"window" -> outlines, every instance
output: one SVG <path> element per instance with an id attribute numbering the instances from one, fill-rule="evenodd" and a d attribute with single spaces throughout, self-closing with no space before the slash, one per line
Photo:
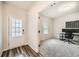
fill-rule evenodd
<path id="1" fill-rule="evenodd" d="M 10 33 L 9 33 L 11 37 L 17 37 L 22 36 L 22 29 L 23 25 L 22 24 L 22 20 L 15 18 L 17 17 L 12 17 L 10 23 L 11 21 L 10 28 L 11 28 Z"/>
<path id="2" fill-rule="evenodd" d="M 48 22 L 46 20 L 43 24 L 43 34 L 48 34 Z"/>

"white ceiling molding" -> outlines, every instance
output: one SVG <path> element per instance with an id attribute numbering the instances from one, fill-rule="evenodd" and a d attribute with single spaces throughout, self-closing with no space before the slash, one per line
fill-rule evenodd
<path id="1" fill-rule="evenodd" d="M 4 3 L 11 5 L 13 5 L 20 8 L 25 9 L 27 11 L 36 3 L 38 2 L 34 1 L 5 1 Z"/>

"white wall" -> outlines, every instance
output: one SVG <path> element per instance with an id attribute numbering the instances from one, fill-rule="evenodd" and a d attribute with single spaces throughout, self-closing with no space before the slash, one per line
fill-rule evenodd
<path id="1" fill-rule="evenodd" d="M 28 41 L 29 46 L 31 46 L 31 48 L 33 48 L 36 52 L 39 52 L 39 48 L 38 45 L 39 45 L 39 42 L 40 40 L 38 39 L 38 16 L 39 16 L 39 12 L 46 8 L 48 5 L 49 3 L 48 1 L 46 2 L 44 1 L 44 2 L 39 2 L 35 4 L 33 7 L 28 11 L 28 15 L 27 15 L 27 11 L 24 10 L 20 8 L 16 7 L 12 5 L 6 4 L 3 7 L 4 10 L 3 10 L 3 16 L 5 16 L 3 17 L 3 28 L 4 30 L 3 30 L 3 43 L 4 45 L 3 45 L 4 50 L 7 50 L 8 49 L 8 21 L 10 16 L 13 16 L 14 15 L 14 16 L 17 16 L 18 18 L 24 19 L 23 21 L 24 21 L 25 35 L 24 35 L 24 44 L 26 44 L 26 42 Z M 27 25 L 28 23 L 29 25 Z M 27 35 L 27 33 L 29 34 Z M 27 18 L 27 17 L 29 17 Z M 29 20 L 27 21 L 27 20 Z M 27 28 L 27 27 L 29 27 Z M 27 29 L 29 29 L 27 30 Z M 28 37 L 28 38 L 27 38 Z M 28 39 L 28 40 L 27 39 Z M 16 44 L 15 45 L 16 45 Z"/>
<path id="2" fill-rule="evenodd" d="M 53 24 L 54 22 L 53 30 L 54 28 L 53 33 L 53 37 L 55 38 L 59 38 L 59 34 L 62 32 L 62 28 L 65 28 L 65 22 L 68 21 L 72 21 L 79 20 L 79 12 L 76 12 L 74 13 L 60 17 L 59 17 L 55 19 L 54 20 Z"/>
<path id="3" fill-rule="evenodd" d="M 4 47 L 3 45 L 4 50 L 7 50 L 9 48 L 8 45 L 9 42 L 8 37 L 8 23 L 9 25 L 8 20 L 9 20 L 11 16 L 16 16 L 18 18 L 23 20 L 24 30 L 25 28 L 25 34 L 22 41 L 20 40 L 18 41 L 22 42 L 24 42 L 18 45 L 19 46 L 27 44 L 27 25 L 28 27 L 27 22 L 28 24 L 27 19 L 27 12 L 24 10 L 18 7 L 12 5 L 6 4 L 4 4 L 3 9 L 4 9 L 3 12 L 4 12 L 3 15 L 4 15 L 3 20 L 3 25 L 4 23 L 3 27 L 4 27 L 3 33 L 3 37 L 4 41 L 3 40 Z M 18 43 L 14 44 L 17 46 Z M 18 40 L 18 39 L 17 38 L 17 40 Z"/>
<path id="4" fill-rule="evenodd" d="M 39 52 L 39 47 L 38 46 L 40 42 L 39 43 L 40 39 L 37 37 L 39 37 L 38 32 L 38 26 L 39 18 L 38 20 L 39 14 L 39 12 L 46 8 L 48 6 L 49 2 L 47 1 L 46 3 L 45 1 L 43 2 L 40 1 L 34 5 L 29 11 L 28 14 L 29 14 L 28 17 L 28 24 L 29 22 L 28 29 L 28 45 L 32 48 L 33 48 L 34 51 Z"/>
<path id="5" fill-rule="evenodd" d="M 2 52 L 2 3 L 0 1 L 0 56 Z"/>

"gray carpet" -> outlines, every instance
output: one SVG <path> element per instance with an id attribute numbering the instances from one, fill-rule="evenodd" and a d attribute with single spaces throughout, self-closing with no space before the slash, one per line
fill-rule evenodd
<path id="1" fill-rule="evenodd" d="M 40 52 L 43 56 L 48 57 L 79 57 L 79 45 L 75 45 L 70 43 L 70 44 L 67 42 L 61 41 L 57 39 L 49 39 L 51 40 L 47 40 L 42 43 L 40 47 Z"/>

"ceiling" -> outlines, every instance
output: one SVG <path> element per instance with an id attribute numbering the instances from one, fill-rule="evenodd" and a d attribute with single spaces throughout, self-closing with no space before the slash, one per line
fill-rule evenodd
<path id="1" fill-rule="evenodd" d="M 78 11 L 79 7 L 78 9 L 79 5 L 79 2 L 75 1 L 77 2 L 73 1 L 62 1 L 58 2 L 56 4 L 56 2 L 53 4 L 48 8 L 40 12 L 41 15 L 46 16 L 52 18 L 54 18 L 65 15 Z"/>
<path id="2" fill-rule="evenodd" d="M 22 8 L 26 10 L 28 10 L 37 2 L 35 1 L 6 1 L 5 3 L 9 4 Z"/>

